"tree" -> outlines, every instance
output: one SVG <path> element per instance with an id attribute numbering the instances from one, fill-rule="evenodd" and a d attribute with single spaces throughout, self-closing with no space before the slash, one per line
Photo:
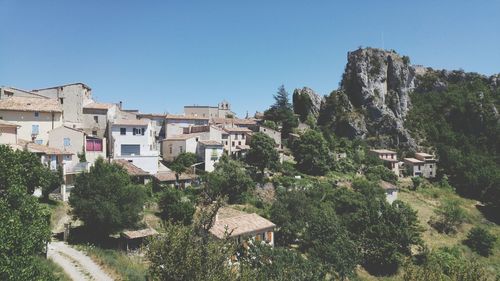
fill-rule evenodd
<path id="1" fill-rule="evenodd" d="M 365 175 L 368 180 L 373 181 L 378 181 L 383 180 L 391 183 L 396 184 L 398 180 L 398 176 L 392 171 L 386 167 L 382 165 L 378 165 L 376 166 L 367 166 L 365 169 Z"/>
<path id="2" fill-rule="evenodd" d="M 287 138 L 289 134 L 292 130 L 298 126 L 298 120 L 293 111 L 292 105 L 289 100 L 289 95 L 282 84 L 282 86 L 280 86 L 276 95 L 274 95 L 275 102 L 269 109 L 264 112 L 264 118 L 267 120 L 273 121 L 282 125 L 282 138 Z"/>
<path id="3" fill-rule="evenodd" d="M 314 175 L 324 175 L 329 169 L 331 159 L 329 147 L 321 132 L 310 130 L 303 134 L 300 138 L 293 143 L 292 148 L 292 152 L 297 164 L 298 170 L 307 174 Z"/>
<path id="4" fill-rule="evenodd" d="M 11 186 L 5 193 L 0 196 L 0 280 L 55 280 L 53 276 L 48 272 L 44 271 L 37 257 L 44 253 L 46 244 L 50 241 L 50 211 L 38 203 L 36 198 L 26 194 L 25 187 L 19 186 Z"/>
<path id="5" fill-rule="evenodd" d="M 465 212 L 458 201 L 454 200 L 445 200 L 435 211 L 437 216 L 431 218 L 430 224 L 439 231 L 447 234 L 456 232 L 457 228 L 463 223 L 464 223 L 467 217 Z"/>
<path id="6" fill-rule="evenodd" d="M 161 215 L 162 219 L 171 221 L 175 223 L 179 222 L 185 225 L 191 224 L 195 208 L 188 198 L 184 200 L 182 191 L 175 189 L 168 188 L 163 192 L 158 203 L 161 211 Z"/>
<path id="7" fill-rule="evenodd" d="M 251 137 L 250 147 L 251 147 L 246 156 L 246 160 L 248 164 L 257 167 L 263 175 L 266 168 L 272 169 L 276 169 L 279 164 L 279 155 L 276 149 L 276 144 L 274 140 L 266 134 L 262 133 L 256 133 Z"/>
<path id="8" fill-rule="evenodd" d="M 301 92 L 297 89 L 296 89 L 293 94 L 293 105 L 294 113 L 298 115 L 299 115 L 301 122 L 305 122 L 307 119 L 311 111 L 312 106 L 312 102 L 310 98 L 307 94 L 301 94 Z"/>
<path id="9" fill-rule="evenodd" d="M 0 145 L 0 193 L 8 189 L 9 187 L 14 185 L 26 188 L 27 194 L 32 194 L 36 188 L 41 187 L 42 189 L 47 188 L 47 184 L 52 183 L 48 179 L 50 176 L 50 172 L 49 168 L 44 166 L 37 155 L 26 150 L 13 150 L 8 146 L 4 145 Z"/>
<path id="10" fill-rule="evenodd" d="M 312 216 L 305 235 L 305 243 L 312 258 L 322 263 L 330 272 L 336 274 L 342 281 L 354 274 L 354 270 L 359 260 L 359 252 L 355 243 L 350 238 L 347 231 L 338 219 L 332 207 L 328 204 L 323 204 L 318 210 L 316 215 Z"/>
<path id="11" fill-rule="evenodd" d="M 214 198 L 220 195 L 224 196 L 228 196 L 228 202 L 231 204 L 242 202 L 247 192 L 254 188 L 255 184 L 247 173 L 242 163 L 236 160 L 231 160 L 228 156 L 223 156 L 216 165 L 215 170 L 206 176 L 206 186 L 207 192 L 213 196 Z"/>
<path id="12" fill-rule="evenodd" d="M 176 180 L 177 184 L 178 183 L 180 174 L 184 173 L 191 166 L 196 163 L 197 159 L 197 158 L 196 154 L 188 152 L 184 152 L 180 154 L 179 154 L 171 164 L 169 168 L 175 172 Z"/>
<path id="13" fill-rule="evenodd" d="M 154 238 L 148 246 L 147 257 L 150 262 L 149 272 L 154 280 L 233 280 L 236 278 L 235 273 L 229 263 L 230 258 L 235 252 L 234 244 L 226 240 L 215 240 L 210 237 L 209 230 L 213 225 L 214 218 L 222 202 L 219 200 L 211 206 L 202 206 L 200 213 L 192 226 L 185 226 L 178 224 L 167 224 L 165 228 L 165 233 Z"/>
<path id="14" fill-rule="evenodd" d="M 466 245 L 474 251 L 481 255 L 486 257 L 492 254 L 492 250 L 497 239 L 494 235 L 484 228 L 476 226 L 470 230 L 464 243 Z"/>
<path id="15" fill-rule="evenodd" d="M 141 220 L 141 213 L 146 197 L 144 188 L 132 184 L 130 178 L 124 169 L 120 165 L 106 163 L 102 158 L 98 158 L 91 169 L 89 173 L 83 173 L 77 176 L 76 183 L 69 200 L 70 205 L 73 209 L 72 212 L 75 217 L 83 221 L 88 230 L 103 236 L 116 232 L 128 227 L 133 227 Z"/>
<path id="16" fill-rule="evenodd" d="M 45 181 L 42 187 L 42 194 L 44 199 L 46 200 L 49 198 L 49 194 L 53 191 L 60 187 L 64 182 L 63 177 L 62 167 L 58 167 L 57 171 L 48 171 L 46 172 Z"/>

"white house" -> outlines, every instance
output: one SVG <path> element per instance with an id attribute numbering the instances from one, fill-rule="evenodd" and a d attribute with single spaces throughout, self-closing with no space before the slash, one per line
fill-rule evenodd
<path id="1" fill-rule="evenodd" d="M 388 182 L 384 181 L 380 181 L 380 187 L 384 190 L 386 195 L 386 199 L 389 204 L 392 204 L 398 197 L 398 187 Z"/>
<path id="2" fill-rule="evenodd" d="M 250 147 L 247 143 L 247 135 L 253 133 L 250 129 L 242 127 L 224 127 L 222 131 L 226 132 L 222 134 L 222 142 L 224 146 L 224 150 L 230 155 L 243 156 Z"/>
<path id="3" fill-rule="evenodd" d="M 198 143 L 197 154 L 200 160 L 204 162 L 204 168 L 206 172 L 211 172 L 215 169 L 215 165 L 223 155 L 223 146 L 220 141 L 210 140 L 200 140 Z"/>
<path id="4" fill-rule="evenodd" d="M 1 119 L 19 126 L 17 132 L 19 139 L 30 140 L 34 141 L 35 143 L 44 145 L 48 143 L 48 132 L 53 129 L 62 126 L 62 109 L 58 101 L 54 99 L 45 98 L 29 97 L 13 96 L 0 100 L 0 119 Z"/>
<path id="5" fill-rule="evenodd" d="M 134 164 L 134 165 L 151 174 L 156 174 L 158 171 L 158 151 L 153 149 L 154 141 L 152 134 L 150 120 L 146 119 L 117 119 L 111 126 L 111 134 L 112 150 L 111 154 L 114 159 L 125 159 Z"/>
<path id="6" fill-rule="evenodd" d="M 393 171 L 398 177 L 399 175 L 399 162 L 397 157 L 397 153 L 394 151 L 389 150 L 385 149 L 371 149 L 370 152 L 371 154 L 376 156 L 380 159 L 383 160 L 386 167 Z"/>

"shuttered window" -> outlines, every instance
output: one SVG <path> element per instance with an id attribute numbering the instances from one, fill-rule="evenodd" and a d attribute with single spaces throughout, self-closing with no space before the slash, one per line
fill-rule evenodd
<path id="1" fill-rule="evenodd" d="M 128 145 L 122 144 L 121 147 L 121 155 L 140 155 L 140 145 Z"/>

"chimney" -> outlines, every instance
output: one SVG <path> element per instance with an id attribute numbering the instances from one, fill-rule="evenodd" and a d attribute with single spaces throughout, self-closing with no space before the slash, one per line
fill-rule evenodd
<path id="1" fill-rule="evenodd" d="M 122 101 L 119 101 L 119 109 L 122 110 L 122 103 L 123 105 Z"/>

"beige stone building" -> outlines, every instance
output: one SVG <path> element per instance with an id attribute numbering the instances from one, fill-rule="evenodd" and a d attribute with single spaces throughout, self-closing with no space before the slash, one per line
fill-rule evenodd
<path id="1" fill-rule="evenodd" d="M 434 178 L 436 175 L 437 166 L 437 161 L 434 155 L 429 154 L 425 153 L 415 153 L 415 158 L 404 158 L 404 164 L 408 173 L 412 176 L 421 176 L 427 178 Z"/>
<path id="2" fill-rule="evenodd" d="M 33 141 L 38 144 L 46 145 L 48 143 L 49 131 L 57 127 L 62 126 L 62 108 L 56 99 L 41 98 L 19 97 L 14 96 L 0 100 L 0 119 L 18 125 L 19 127 L 17 131 L 18 137 L 20 139 Z"/>
<path id="3" fill-rule="evenodd" d="M 229 116 L 234 116 L 235 114 L 230 110 L 230 105 L 227 101 L 223 101 L 217 105 L 219 106 L 204 106 L 196 105 L 184 106 L 184 114 L 187 116 L 191 116 L 211 118 L 225 118 Z"/>
<path id="4" fill-rule="evenodd" d="M 16 124 L 5 121 L 0 119 L 0 144 L 17 144 L 18 140 L 17 133 L 17 131 L 20 126 Z"/>
<path id="5" fill-rule="evenodd" d="M 370 152 L 373 156 L 374 155 L 384 161 L 385 166 L 391 170 L 392 170 L 398 177 L 400 173 L 399 168 L 399 162 L 397 157 L 397 153 L 394 151 L 389 150 L 385 149 L 371 149 Z"/>
<path id="6" fill-rule="evenodd" d="M 102 103 L 92 102 L 83 106 L 83 126 L 81 126 L 87 135 L 93 136 L 101 138 L 107 137 L 108 127 L 109 122 L 111 122 L 116 119 L 119 110 L 117 104 L 107 103 Z"/>

